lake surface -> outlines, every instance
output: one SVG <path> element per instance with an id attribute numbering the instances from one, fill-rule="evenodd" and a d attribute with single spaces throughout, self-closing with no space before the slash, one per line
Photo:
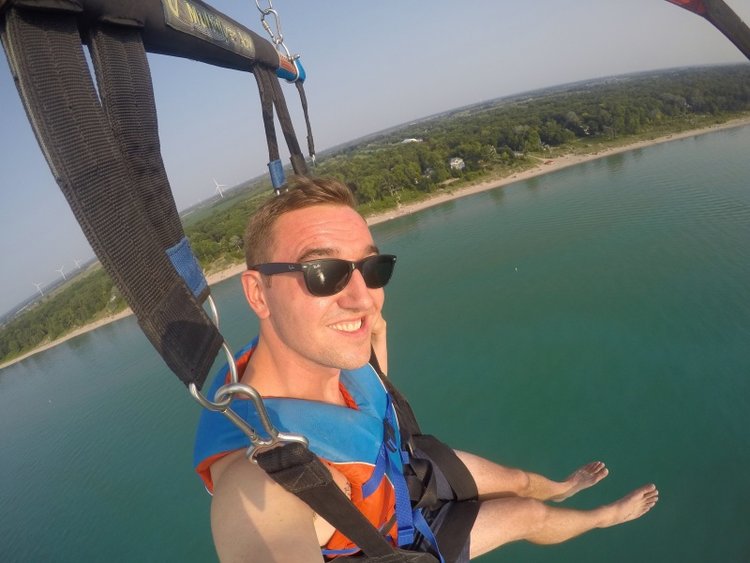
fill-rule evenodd
<path id="1" fill-rule="evenodd" d="M 750 220 L 750 126 L 625 153 L 449 203 L 373 228 L 380 249 L 399 256 L 398 268 L 387 290 L 391 376 L 410 398 L 424 428 L 457 447 L 560 479 L 585 462 L 600 458 L 610 466 L 610 477 L 567 503 L 583 509 L 614 500 L 644 483 L 656 482 L 662 501 L 646 517 L 616 528 L 596 531 L 560 546 L 510 545 L 480 560 L 488 562 L 609 561 L 749 562 L 750 556 Z M 131 318 L 79 337 L 0 372 L 0 561 L 216 561 L 209 528 L 209 498 L 191 468 L 193 432 L 200 410 L 157 356 Z M 245 307 L 237 278 L 215 287 L 224 335 L 237 350 L 258 328 Z"/>

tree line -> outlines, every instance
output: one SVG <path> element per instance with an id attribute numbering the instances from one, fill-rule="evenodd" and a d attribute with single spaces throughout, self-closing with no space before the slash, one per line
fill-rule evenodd
<path id="1" fill-rule="evenodd" d="M 449 112 L 351 144 L 321 160 L 314 174 L 338 178 L 351 186 L 364 212 L 377 211 L 423 197 L 452 183 L 472 181 L 491 176 L 501 177 L 535 165 L 542 159 L 572 151 L 592 152 L 643 136 L 655 136 L 708 125 L 750 112 L 750 64 L 665 71 L 575 84 L 488 102 Z M 0 360 L 7 360 L 104 315 L 126 307 L 104 270 L 97 270 L 0 328 Z M 207 271 L 243 260 L 242 236 L 247 218 L 270 193 L 252 184 L 247 192 L 219 205 L 216 211 L 186 226 L 186 233 L 201 264 Z M 451 159 L 460 159 L 462 166 L 451 167 Z"/>
<path id="2" fill-rule="evenodd" d="M 85 325 L 100 317 L 118 312 L 126 307 L 126 303 L 105 271 L 99 267 L 93 271 L 85 273 L 74 282 L 47 296 L 27 310 L 6 324 L 0 331 L 0 361 L 11 359 L 43 343 L 56 340 L 74 329 Z"/>
<path id="3" fill-rule="evenodd" d="M 467 177 L 471 179 L 490 173 L 506 175 L 533 156 L 544 157 L 568 148 L 582 148 L 620 142 L 635 135 L 672 132 L 701 126 L 750 110 L 750 64 L 735 66 L 669 71 L 581 84 L 484 103 L 414 124 L 363 144 L 354 145 L 323 162 L 318 173 L 339 178 L 351 184 L 361 203 L 401 200 L 412 197 L 415 192 L 428 193 L 441 187 L 451 177 Z M 463 170 L 450 169 L 451 158 L 461 158 L 465 166 Z M 405 138 L 417 141 L 403 143 Z"/>

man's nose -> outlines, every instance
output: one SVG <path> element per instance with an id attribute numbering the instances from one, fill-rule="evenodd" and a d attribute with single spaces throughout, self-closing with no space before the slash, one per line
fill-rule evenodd
<path id="1" fill-rule="evenodd" d="M 342 307 L 353 309 L 366 309 L 371 307 L 373 302 L 371 290 L 367 287 L 361 272 L 355 268 L 348 283 L 340 294 L 340 303 Z"/>

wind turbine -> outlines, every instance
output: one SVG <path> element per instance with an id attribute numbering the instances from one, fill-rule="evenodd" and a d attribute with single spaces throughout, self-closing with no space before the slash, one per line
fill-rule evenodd
<path id="1" fill-rule="evenodd" d="M 213 180 L 216 186 L 216 190 L 222 199 L 224 196 L 223 192 L 221 188 L 226 186 L 223 184 L 218 183 L 216 179 L 214 177 Z"/>
<path id="2" fill-rule="evenodd" d="M 64 273 L 64 265 L 59 268 L 61 269 L 55 270 L 60 273 L 63 278 L 63 280 L 67 280 L 67 279 Z"/>
<path id="3" fill-rule="evenodd" d="M 76 259 L 74 259 L 74 261 L 76 265 L 77 269 L 81 269 L 80 268 L 81 261 L 80 261 Z"/>
<path id="4" fill-rule="evenodd" d="M 42 283 L 33 283 L 36 287 L 41 296 L 44 296 L 44 294 L 42 290 L 41 289 Z"/>

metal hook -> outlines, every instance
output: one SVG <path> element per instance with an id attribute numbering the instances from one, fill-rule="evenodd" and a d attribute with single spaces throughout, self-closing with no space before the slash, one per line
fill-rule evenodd
<path id="1" fill-rule="evenodd" d="M 260 453 L 274 448 L 284 443 L 293 442 L 298 442 L 308 446 L 308 441 L 304 436 L 290 433 L 280 432 L 273 424 L 260 394 L 252 387 L 248 385 L 238 383 L 236 384 L 228 384 L 217 390 L 216 395 L 220 401 L 226 396 L 232 396 L 240 394 L 248 396 L 252 400 L 257 413 L 263 427 L 264 432 L 268 435 L 268 438 L 262 438 L 256 434 L 257 439 L 251 441 L 251 445 L 248 449 L 247 454 L 248 458 L 255 461 L 255 456 Z"/>
<path id="2" fill-rule="evenodd" d="M 198 389 L 196 383 L 191 383 L 188 387 L 190 393 L 199 404 L 208 410 L 222 413 L 248 437 L 251 443 L 245 455 L 252 461 L 256 463 L 256 456 L 263 451 L 267 451 L 288 442 L 298 442 L 307 446 L 309 441 L 303 436 L 278 431 L 271 421 L 261 395 L 253 387 L 238 382 L 238 372 L 234 358 L 227 344 L 223 343 L 222 348 L 227 356 L 231 382 L 217 389 L 213 400 L 206 398 Z M 239 394 L 247 396 L 252 400 L 256 411 L 266 434 L 268 438 L 263 437 L 234 411 L 229 407 L 234 397 Z"/>

